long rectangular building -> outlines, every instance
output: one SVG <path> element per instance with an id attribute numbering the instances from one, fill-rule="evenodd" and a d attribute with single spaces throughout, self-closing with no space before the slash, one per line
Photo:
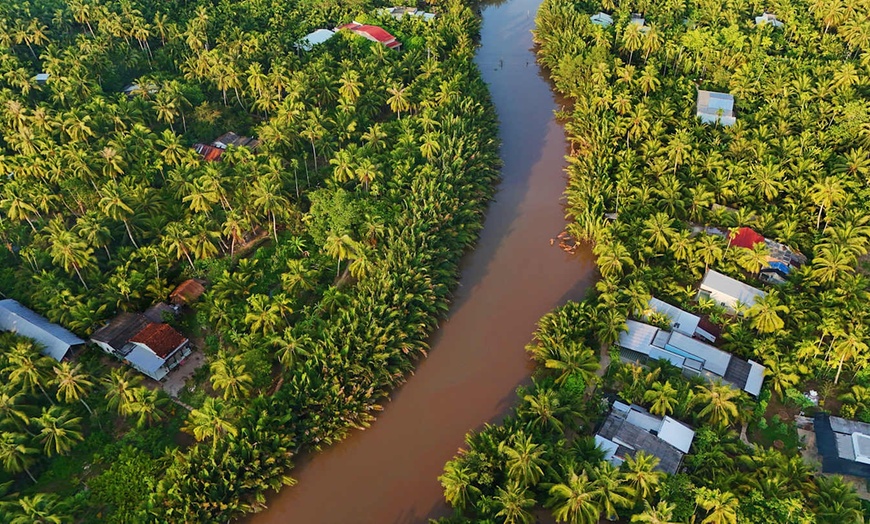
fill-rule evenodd
<path id="1" fill-rule="evenodd" d="M 70 351 L 83 346 L 86 342 L 59 325 L 50 322 L 45 318 L 12 299 L 0 300 L 0 330 L 9 331 L 36 341 L 42 348 L 41 353 L 58 361 L 63 360 Z"/>
<path id="2" fill-rule="evenodd" d="M 766 367 L 753 361 L 745 361 L 703 342 L 676 331 L 669 332 L 648 324 L 628 319 L 627 324 L 628 329 L 620 334 L 617 345 L 630 352 L 623 353 L 624 359 L 637 360 L 643 356 L 656 360 L 666 360 L 675 366 L 682 369 L 685 374 L 703 376 L 709 380 L 721 380 L 756 397 L 760 392 Z"/>

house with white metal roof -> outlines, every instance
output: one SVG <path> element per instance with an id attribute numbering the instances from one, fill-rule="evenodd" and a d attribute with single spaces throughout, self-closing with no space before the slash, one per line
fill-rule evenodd
<path id="1" fill-rule="evenodd" d="M 85 341 L 79 338 L 69 331 L 58 325 L 50 322 L 46 319 L 12 299 L 0 300 L 0 330 L 13 332 L 19 335 L 32 339 L 42 346 L 42 354 L 60 361 L 71 351 L 84 345 Z"/>
<path id="2" fill-rule="evenodd" d="M 314 48 L 314 46 L 324 43 L 333 37 L 335 33 L 334 31 L 327 29 L 317 29 L 301 39 L 295 44 L 296 48 L 304 51 L 308 51 Z"/>
<path id="3" fill-rule="evenodd" d="M 729 94 L 704 90 L 698 90 L 697 99 L 697 109 L 696 116 L 704 123 L 720 124 L 726 126 L 734 125 L 736 121 L 734 109 L 734 100 L 733 96 Z"/>
<path id="4" fill-rule="evenodd" d="M 608 27 L 613 24 L 613 18 L 609 15 L 600 11 L 599 13 L 590 16 L 591 22 L 596 25 L 604 27 Z"/>
<path id="5" fill-rule="evenodd" d="M 656 298 L 652 297 L 649 301 L 644 319 L 648 321 L 650 314 L 656 314 L 666 318 L 670 325 L 672 331 L 679 332 L 691 337 L 701 338 L 711 343 L 715 343 L 720 333 L 718 326 L 712 325 L 709 321 L 705 320 L 698 316 Z"/>
<path id="6" fill-rule="evenodd" d="M 775 28 L 779 28 L 784 26 L 783 22 L 779 21 L 776 15 L 764 12 L 762 15 L 755 17 L 756 26 L 762 26 L 768 24 Z"/>
<path id="7" fill-rule="evenodd" d="M 666 360 L 683 371 L 685 376 L 701 376 L 710 381 L 719 380 L 755 396 L 760 393 L 766 367 L 753 361 L 746 361 L 678 331 L 669 332 L 648 324 L 628 319 L 626 323 L 627 331 L 621 332 L 617 344 L 622 350 L 619 355 L 628 361 Z"/>
<path id="8" fill-rule="evenodd" d="M 767 296 L 765 292 L 713 270 L 709 269 L 706 273 L 700 285 L 698 297 L 710 299 L 722 306 L 732 313 L 736 313 L 740 305 L 748 308 L 753 306 L 757 299 Z"/>
<path id="9" fill-rule="evenodd" d="M 683 457 L 690 449 L 695 433 L 690 427 L 670 417 L 659 417 L 651 414 L 641 407 L 614 401 L 610 413 L 595 435 L 595 442 L 605 453 L 605 459 L 617 466 L 621 465 L 628 456 L 634 456 L 639 450 L 654 455 L 659 459 L 658 470 L 671 474 L 677 473 Z"/>

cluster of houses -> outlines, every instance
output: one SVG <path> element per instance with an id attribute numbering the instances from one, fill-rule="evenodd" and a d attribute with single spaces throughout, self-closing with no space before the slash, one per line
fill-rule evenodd
<path id="1" fill-rule="evenodd" d="M 143 374 L 157 381 L 162 380 L 193 352 L 189 339 L 166 323 L 167 317 L 174 317 L 182 306 L 190 304 L 201 296 L 205 290 L 203 282 L 193 279 L 189 279 L 178 286 L 170 295 L 170 304 L 159 302 L 143 313 L 122 313 L 91 335 L 91 341 L 105 352 L 121 360 Z"/>
<path id="2" fill-rule="evenodd" d="M 695 433 L 690 427 L 668 416 L 660 417 L 651 414 L 643 408 L 614 400 L 609 414 L 596 433 L 594 438 L 597 446 L 604 451 L 606 460 L 618 467 L 630 456 L 634 456 L 640 450 L 659 458 L 659 462 L 655 469 L 670 474 L 677 473 L 685 454 L 689 452 Z"/>
<path id="3" fill-rule="evenodd" d="M 192 352 L 190 340 L 166 323 L 167 318 L 175 317 L 181 306 L 190 304 L 202 295 L 205 289 L 201 281 L 191 279 L 180 284 L 169 297 L 170 302 L 156 304 L 143 313 L 123 313 L 93 333 L 90 341 L 107 353 L 118 358 L 138 371 L 157 381 L 162 380 Z M 41 353 L 58 361 L 63 361 L 85 346 L 86 342 L 61 326 L 57 325 L 12 299 L 0 300 L 0 331 L 9 331 L 33 340 L 41 347 Z"/>
<path id="4" fill-rule="evenodd" d="M 616 343 L 621 360 L 643 364 L 656 360 L 665 360 L 680 369 L 686 377 L 699 376 L 711 382 L 719 382 L 757 397 L 761 391 L 766 367 L 752 360 L 745 360 L 714 347 L 721 334 L 720 328 L 706 319 L 654 297 L 649 300 L 643 315 L 643 320 L 650 321 L 655 318 L 665 322 L 669 329 L 663 329 L 652 324 L 630 319 Z M 641 450 L 660 458 L 658 470 L 669 473 L 677 473 L 684 455 L 689 452 L 695 433 L 691 428 L 670 417 L 658 417 L 637 406 L 614 401 L 608 416 L 596 432 L 595 441 L 605 452 L 606 459 L 617 465 Z M 698 298 L 710 298 L 734 315 L 745 306 L 751 307 L 764 292 L 713 270 L 708 270 L 699 287 Z"/>
<path id="5" fill-rule="evenodd" d="M 326 42 L 330 39 L 339 31 L 347 31 L 374 42 L 379 43 L 391 50 L 400 50 L 402 45 L 398 39 L 380 26 L 365 24 L 354 21 L 352 23 L 344 24 L 332 29 L 320 28 L 300 39 L 296 46 L 300 51 L 309 51 L 318 45 Z M 397 20 L 407 17 L 418 18 L 427 22 L 432 20 L 437 16 L 432 13 L 428 13 L 415 7 L 400 7 L 379 8 L 375 13 L 381 16 L 389 16 Z"/>

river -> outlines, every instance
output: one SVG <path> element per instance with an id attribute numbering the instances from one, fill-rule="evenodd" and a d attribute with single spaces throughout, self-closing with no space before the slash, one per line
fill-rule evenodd
<path id="1" fill-rule="evenodd" d="M 528 382 L 532 364 L 524 349 L 540 317 L 565 301 L 582 299 L 595 274 L 591 252 L 584 249 L 571 256 L 549 242 L 566 226 L 560 199 L 565 186 L 564 159 L 567 148 L 564 132 L 552 115 L 557 103 L 545 75 L 535 61 L 530 33 L 540 0 L 513 0 L 484 8 L 481 44 L 476 59 L 492 95 L 500 120 L 503 165 L 502 179 L 476 248 L 463 259 L 461 281 L 448 317 L 432 337 L 429 354 L 368 430 L 354 432 L 348 439 L 300 462 L 292 473 L 300 483 L 269 498 L 269 509 L 248 519 L 251 524 L 400 524 L 426 522 L 427 518 L 449 515 L 438 479 L 444 465 L 463 444 L 466 431 L 500 420 L 514 404 L 516 387 Z"/>

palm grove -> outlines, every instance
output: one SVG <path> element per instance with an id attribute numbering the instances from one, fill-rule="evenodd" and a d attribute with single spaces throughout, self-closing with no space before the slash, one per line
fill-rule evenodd
<path id="1" fill-rule="evenodd" d="M 618 516 L 636 522 L 740 522 L 825 523 L 865 521 L 853 488 L 838 477 L 821 476 L 793 450 L 747 444 L 737 434 L 747 423 L 761 428 L 780 421 L 764 417 L 767 405 L 802 400 L 801 388 L 818 387 L 843 416 L 868 420 L 868 282 L 864 266 L 870 235 L 867 183 L 870 172 L 870 121 L 867 80 L 870 69 L 870 7 L 866 2 L 817 1 L 743 2 L 561 2 L 545 0 L 537 16 L 539 59 L 547 67 L 558 90 L 575 102 L 564 114 L 570 147 L 567 196 L 571 236 L 591 244 L 601 276 L 590 299 L 565 306 L 543 318 L 529 351 L 539 367 L 532 385 L 521 389 L 517 411 L 503 423 L 468 435 L 466 449 L 447 465 L 440 480 L 457 515 L 442 522 L 534 522 L 534 509 L 544 507 L 560 522 L 589 523 Z M 660 363 L 644 367 L 615 361 L 599 374 L 596 350 L 606 353 L 630 318 L 644 315 L 651 295 L 724 323 L 724 350 L 767 366 L 766 387 L 757 401 L 727 386 L 684 377 L 677 368 Z M 611 391 L 660 415 L 672 415 L 700 428 L 682 473 L 666 476 L 653 470 L 659 459 L 641 452 L 618 469 L 610 465 L 588 435 L 603 414 L 600 391 Z M 767 262 L 766 250 L 731 247 L 727 238 L 707 233 L 707 226 L 731 232 L 744 225 L 803 252 L 810 259 L 781 285 L 765 287 L 754 278 Z M 697 284 L 708 267 L 767 290 L 767 297 L 732 317 L 711 301 L 694 302 Z M 737 123 L 729 127 L 702 124 L 694 115 L 697 88 L 730 93 L 736 99 Z M 772 11 L 784 26 L 754 23 L 765 8 Z M 612 14 L 613 25 L 597 25 L 589 18 L 604 9 Z M 646 17 L 645 27 L 631 21 L 632 12 Z"/>
<path id="2" fill-rule="evenodd" d="M 0 288 L 53 320 L 85 336 L 117 311 L 138 311 L 163 298 L 181 275 L 205 278 L 211 284 L 194 321 L 201 328 L 215 395 L 200 402 L 189 414 L 121 369 L 111 371 L 89 350 L 77 364 L 50 366 L 26 340 L 3 339 L 2 463 L 7 494 L 0 510 L 12 522 L 111 518 L 115 521 L 223 522 L 262 506 L 266 491 L 294 482 L 288 475 L 294 454 L 335 442 L 352 428 L 367 426 L 385 393 L 400 382 L 426 348 L 426 338 L 446 309 L 461 253 L 474 243 L 497 172 L 495 118 L 472 60 L 477 20 L 459 1 L 440 2 L 436 21 L 374 19 L 370 2 L 302 4 L 282 2 L 119 2 L 42 0 L 35 2 L 0 1 L 0 185 L 0 236 L 3 242 Z M 401 53 L 344 33 L 306 53 L 293 45 L 309 31 L 355 18 L 383 24 L 405 44 Z M 193 142 L 209 142 L 227 130 L 260 138 L 258 150 L 230 147 L 217 162 L 206 162 L 191 149 Z M 172 432 L 181 426 L 199 443 L 180 447 Z M 248 250 L 250 237 L 269 237 L 255 251 Z M 130 97 L 120 90 L 133 82 Z"/>

